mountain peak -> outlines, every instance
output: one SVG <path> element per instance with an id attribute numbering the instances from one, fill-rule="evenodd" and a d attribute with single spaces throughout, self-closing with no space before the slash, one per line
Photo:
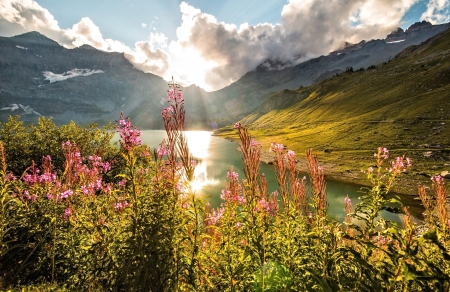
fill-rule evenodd
<path id="1" fill-rule="evenodd" d="M 389 34 L 388 34 L 386 38 L 386 42 L 391 42 L 405 40 L 406 36 L 405 31 L 400 27 L 398 27 L 398 28 L 394 30 Z"/>
<path id="2" fill-rule="evenodd" d="M 416 22 L 409 27 L 405 32 L 407 33 L 413 31 L 419 30 L 423 28 L 427 28 L 433 25 L 429 22 L 424 20 L 425 21 L 420 22 Z"/>
<path id="3" fill-rule="evenodd" d="M 54 45 L 59 46 L 59 44 L 46 36 L 36 31 L 31 31 L 33 32 L 28 32 L 23 34 L 11 37 L 11 39 L 22 43 L 33 44 L 37 44 Z"/>
<path id="4" fill-rule="evenodd" d="M 97 50 L 96 48 L 92 47 L 93 46 L 86 44 L 84 44 L 80 46 L 75 49 L 91 50 Z"/>

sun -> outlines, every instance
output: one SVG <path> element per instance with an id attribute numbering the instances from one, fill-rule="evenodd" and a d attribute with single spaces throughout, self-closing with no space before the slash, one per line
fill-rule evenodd
<path id="1" fill-rule="evenodd" d="M 168 80 L 173 76 L 181 85 L 186 86 L 194 84 L 202 88 L 207 91 L 212 91 L 212 89 L 206 82 L 206 75 L 211 72 L 213 68 L 218 67 L 218 63 L 211 60 L 205 60 L 199 51 L 190 47 L 181 47 L 179 43 L 172 42 L 169 47 L 169 49 L 171 56 L 171 72 L 166 73 L 165 79 Z"/>

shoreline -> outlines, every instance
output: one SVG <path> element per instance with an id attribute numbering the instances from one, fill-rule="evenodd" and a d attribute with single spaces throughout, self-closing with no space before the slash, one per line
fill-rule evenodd
<path id="1" fill-rule="evenodd" d="M 339 167 L 337 163 L 333 163 L 325 160 L 323 156 L 319 155 L 319 164 L 324 170 L 325 174 L 325 178 L 329 180 L 342 182 L 355 185 L 362 187 L 367 187 L 371 188 L 372 186 L 367 179 L 366 174 L 355 166 L 350 166 L 345 170 Z M 394 185 L 391 189 L 391 193 L 405 197 L 409 197 L 408 201 L 417 201 L 414 205 L 421 204 L 417 190 L 417 185 L 427 185 L 431 186 L 431 180 L 427 184 L 428 176 L 426 180 L 410 174 L 408 175 L 404 175 L 397 179 Z M 266 150 L 261 150 L 260 162 L 267 164 L 273 164 L 273 153 Z M 308 173 L 306 158 L 302 157 L 298 157 L 296 166 L 299 171 L 306 174 Z M 229 136 L 212 135 L 223 138 L 230 141 L 239 143 L 239 140 Z"/>

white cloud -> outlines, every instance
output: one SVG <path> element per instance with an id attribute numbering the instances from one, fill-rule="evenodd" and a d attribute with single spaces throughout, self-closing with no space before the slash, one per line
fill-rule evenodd
<path id="1" fill-rule="evenodd" d="M 93 74 L 100 73 L 105 73 L 101 70 L 82 69 L 78 69 L 76 68 L 61 74 L 54 73 L 50 71 L 44 71 L 42 76 L 46 77 L 45 80 L 49 80 L 51 84 L 52 83 L 67 80 L 67 79 L 82 76 L 89 76 Z"/>
<path id="2" fill-rule="evenodd" d="M 1 0 L 0 5 L 0 30 L 3 35 L 9 36 L 34 30 L 41 32 L 68 48 L 88 44 L 100 50 L 124 52 L 126 56 L 138 69 L 156 74 L 167 79 L 173 76 L 186 85 L 193 83 L 210 90 L 216 90 L 229 84 L 268 59 L 276 60 L 283 64 L 294 64 L 302 60 L 330 52 L 340 46 L 345 41 L 356 43 L 363 39 L 383 38 L 401 24 L 401 20 L 410 7 L 419 0 L 288 0 L 281 13 L 281 23 L 276 25 L 265 23 L 253 26 L 245 23 L 238 25 L 224 23 L 185 2 L 180 3 L 182 22 L 176 31 L 177 39 L 170 42 L 164 34 L 158 33 L 153 25 L 142 23 L 143 27 L 152 30 L 148 41 L 138 41 L 132 49 L 119 41 L 104 38 L 99 27 L 90 19 L 85 17 L 68 29 L 61 29 L 52 15 L 33 0 Z M 434 22 L 448 21 L 449 0 L 429 0 L 427 10 L 421 17 Z"/>
<path id="3" fill-rule="evenodd" d="M 145 28 L 147 27 L 147 24 L 145 23 L 141 23 L 142 28 L 146 29 Z"/>
<path id="4" fill-rule="evenodd" d="M 169 67 L 170 58 L 168 54 L 162 50 L 154 47 L 153 43 L 146 41 L 147 42 L 140 41 L 135 44 L 135 50 L 130 53 L 125 53 L 125 56 L 136 68 L 145 72 L 150 72 L 160 76 L 167 80 L 170 78 L 167 74 Z"/>
<path id="5" fill-rule="evenodd" d="M 438 24 L 448 22 L 450 21 L 450 0 L 430 0 L 427 5 L 427 9 L 426 10 L 421 16 L 421 20 L 425 20 L 428 21 L 433 24 Z"/>
<path id="6" fill-rule="evenodd" d="M 61 31 L 61 33 L 67 36 L 71 40 L 71 44 L 63 44 L 69 47 L 77 47 L 86 44 L 93 46 L 95 48 L 106 51 L 125 52 L 131 52 L 130 48 L 121 42 L 116 40 L 108 39 L 104 39 L 101 32 L 99 27 L 93 23 L 93 21 L 87 17 L 83 17 L 80 21 L 72 26 L 72 28 Z"/>
<path id="7" fill-rule="evenodd" d="M 150 43 L 154 45 L 157 45 L 163 48 L 167 47 L 169 45 L 167 44 L 168 38 L 162 33 L 153 33 L 153 31 L 150 35 Z"/>
<path id="8" fill-rule="evenodd" d="M 178 54 L 177 60 L 174 60 L 172 69 L 182 76 L 196 76 L 190 80 L 201 86 L 215 90 L 225 86 L 236 80 L 266 60 L 271 59 L 293 64 L 308 57 L 326 54 L 337 48 L 345 41 L 358 42 L 364 39 L 383 38 L 399 25 L 403 16 L 417 0 L 291 0 L 283 7 L 281 24 L 274 25 L 265 23 L 254 26 L 242 24 L 239 28 L 235 25 L 218 22 L 214 16 L 203 13 L 198 9 L 184 2 L 179 5 L 182 15 L 182 24 L 177 30 L 178 40 L 171 43 L 169 49 L 172 55 Z M 195 67 L 184 65 L 176 66 L 180 59 L 187 59 L 197 56 L 197 63 Z M 203 74 L 192 71 L 202 67 Z"/>
<path id="9" fill-rule="evenodd" d="M 137 42 L 136 46 L 133 50 L 121 42 L 116 40 L 103 38 L 100 28 L 88 17 L 84 17 L 70 28 L 66 29 L 61 29 L 58 25 L 58 23 L 50 13 L 33 0 L 2 0 L 0 3 L 0 31 L 3 36 L 11 36 L 20 34 L 31 31 L 37 31 L 56 41 L 60 44 L 68 48 L 72 48 L 87 44 L 104 51 L 124 52 L 126 57 L 132 62 L 135 62 L 136 67 L 148 72 L 164 76 L 168 67 L 169 58 L 167 53 L 153 47 L 153 43 L 157 44 L 162 47 L 167 46 L 167 38 L 162 34 L 152 33 L 151 38 L 152 44 L 146 45 L 145 42 Z M 140 58 L 148 58 L 143 60 Z"/>

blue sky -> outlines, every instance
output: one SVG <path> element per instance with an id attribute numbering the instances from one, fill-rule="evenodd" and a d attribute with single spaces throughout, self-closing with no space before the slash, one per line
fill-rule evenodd
<path id="1" fill-rule="evenodd" d="M 120 40 L 131 47 L 135 42 L 147 39 L 152 31 L 162 32 L 171 40 L 176 40 L 176 28 L 181 25 L 181 14 L 179 6 L 182 1 L 166 0 L 153 0 L 149 1 L 141 0 L 66 0 L 62 1 L 48 0 L 36 0 L 40 5 L 50 11 L 58 22 L 61 28 L 69 28 L 83 17 L 89 17 L 94 23 L 100 27 L 104 37 Z M 283 0 L 195 0 L 186 2 L 206 13 L 215 16 L 219 22 L 232 23 L 238 25 L 245 23 L 256 25 L 260 23 L 268 23 L 275 24 L 280 23 L 282 10 L 287 1 Z M 427 1 L 419 1 L 411 7 L 402 19 L 401 27 L 405 29 L 415 22 L 419 21 L 422 14 L 426 9 Z M 146 24 L 145 29 L 141 24 Z"/>
<path id="2" fill-rule="evenodd" d="M 11 36 L 30 31 L 38 31 L 68 48 L 88 44 L 100 50 L 123 52 L 125 56 L 136 68 L 169 79 L 172 75 L 184 85 L 196 84 L 210 91 L 219 89 L 230 84 L 268 59 L 279 61 L 287 66 L 296 64 L 310 58 L 326 54 L 347 42 L 355 43 L 364 40 L 385 38 L 387 34 L 398 27 L 405 29 L 415 22 L 425 20 L 438 24 L 450 21 L 450 0 L 238 0 L 195 0 L 189 1 L 167 0 L 0 0 L 0 36 Z"/>
<path id="3" fill-rule="evenodd" d="M 141 0 L 65 0 L 61 1 L 49 0 L 36 0 L 40 5 L 48 10 L 58 22 L 61 28 L 69 28 L 83 17 L 89 17 L 94 23 L 100 27 L 104 37 L 120 40 L 132 47 L 136 41 L 148 39 L 150 32 L 162 32 L 171 40 L 176 40 L 176 28 L 181 25 L 181 14 L 179 6 L 182 1 L 166 0 L 153 0 L 149 1 Z M 263 6 L 261 0 L 195 0 L 187 2 L 194 7 L 198 8 L 204 13 L 210 14 L 216 17 L 218 21 L 239 25 L 246 22 L 252 25 L 268 22 L 274 24 L 279 23 L 281 19 L 281 12 L 287 0 L 265 0 Z M 143 23 L 147 25 L 145 28 L 141 27 Z"/>

